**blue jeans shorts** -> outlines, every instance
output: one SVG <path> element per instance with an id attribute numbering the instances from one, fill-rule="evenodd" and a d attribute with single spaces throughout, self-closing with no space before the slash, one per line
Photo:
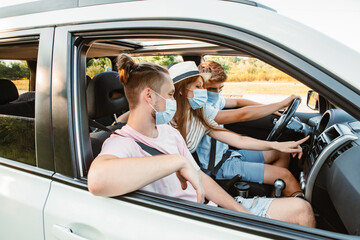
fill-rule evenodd
<path id="1" fill-rule="evenodd" d="M 242 181 L 256 182 L 262 184 L 264 177 L 264 166 L 265 160 L 262 151 L 240 150 L 234 150 L 229 158 L 224 162 L 222 166 L 217 173 L 216 178 L 220 179 L 227 178 L 231 178 L 239 173 L 242 177 Z"/>
<path id="2" fill-rule="evenodd" d="M 267 212 L 271 203 L 274 199 L 274 198 L 259 197 L 249 198 L 244 198 L 240 196 L 236 196 L 235 199 L 238 203 L 242 204 L 243 206 L 244 207 L 253 214 L 259 216 L 263 217 L 267 217 Z"/>

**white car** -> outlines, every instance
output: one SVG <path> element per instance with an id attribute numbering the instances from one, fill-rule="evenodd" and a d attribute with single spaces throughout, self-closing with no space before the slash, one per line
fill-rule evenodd
<path id="1" fill-rule="evenodd" d="M 219 0 L 175 1 L 67 0 L 34 0 L 0 8 L 0 60 L 26 60 L 29 71 L 28 92 L 24 93 L 0 73 L 0 239 L 217 239 L 353 239 L 360 235 L 360 85 L 359 76 L 360 54 L 321 33 L 250 1 L 223 1 Z M 304 148 L 304 156 L 295 169 L 302 173 L 305 197 L 313 206 L 318 228 L 310 228 L 141 191 L 111 198 L 93 196 L 87 189 L 87 171 L 103 140 L 89 125 L 89 119 L 94 119 L 107 125 L 111 116 L 127 111 L 127 105 L 122 86 L 113 83 L 115 72 L 107 72 L 91 78 L 86 76 L 87 61 L 105 56 L 113 62 L 119 54 L 124 52 L 134 56 L 180 55 L 185 60 L 193 60 L 199 63 L 204 55 L 241 56 L 257 58 L 285 72 L 315 91 L 309 93 L 309 103 L 313 103 L 316 113 L 293 112 L 296 117 L 277 122 L 276 129 L 282 122 L 284 137 L 298 137 L 304 135 L 304 128 L 312 137 Z M 235 131 L 264 138 L 272 131 L 275 115 L 258 121 L 234 124 L 228 127 Z M 294 118 L 306 127 L 285 128 Z M 121 97 L 102 99 L 96 97 L 118 92 Z"/>

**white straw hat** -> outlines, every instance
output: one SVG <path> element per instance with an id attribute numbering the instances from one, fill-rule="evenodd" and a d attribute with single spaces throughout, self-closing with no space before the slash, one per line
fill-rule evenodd
<path id="1" fill-rule="evenodd" d="M 173 65 L 170 65 L 169 69 L 169 73 L 174 83 L 174 84 L 188 78 L 195 76 L 201 76 L 205 82 L 209 80 L 211 77 L 211 73 L 200 73 L 194 61 L 187 61 L 185 62 L 177 63 Z"/>

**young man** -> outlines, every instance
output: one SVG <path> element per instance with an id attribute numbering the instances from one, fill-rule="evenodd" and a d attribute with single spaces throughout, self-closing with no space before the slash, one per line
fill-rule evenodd
<path id="1" fill-rule="evenodd" d="M 231 178 L 241 171 L 245 169 L 248 174 L 243 174 L 243 180 L 253 182 L 273 184 L 276 179 L 280 177 L 288 184 L 284 191 L 285 196 L 290 196 L 294 193 L 299 194 L 300 190 L 300 185 L 288 169 L 290 155 L 275 150 L 267 151 L 235 150 L 230 150 L 228 145 L 218 141 L 212 141 L 211 136 L 205 136 L 200 143 L 196 150 L 200 162 L 203 169 L 208 169 L 210 158 L 214 158 L 215 166 L 219 163 L 227 151 L 231 152 L 230 156 L 222 165 L 216 174 L 216 178 Z M 211 77 L 206 83 L 205 87 L 208 92 L 208 99 L 205 108 L 205 115 L 209 118 L 214 120 L 219 124 L 227 124 L 237 122 L 254 120 L 264 117 L 288 106 L 295 98 L 299 98 L 299 96 L 292 95 L 281 102 L 265 105 L 260 104 L 246 99 L 224 98 L 220 94 L 227 78 L 227 76 L 221 65 L 213 61 L 207 61 L 200 64 L 198 68 L 200 72 L 211 72 Z M 210 151 L 216 144 L 216 154 L 211 156 Z M 238 107 L 244 107 L 242 108 L 227 110 L 222 110 L 225 108 L 235 108 Z"/>
<path id="2" fill-rule="evenodd" d="M 297 224 L 314 227 L 315 221 L 311 206 L 302 199 L 294 198 L 270 199 L 262 198 L 241 200 L 244 206 L 238 203 L 208 176 L 200 171 L 186 146 L 185 142 L 179 132 L 165 123 L 170 121 L 176 110 L 176 104 L 174 107 L 174 85 L 166 69 L 151 63 L 136 64 L 128 55 L 121 55 L 118 60 L 120 81 L 125 85 L 125 92 L 129 102 L 130 113 L 127 125 L 116 132 L 122 136 L 114 134 L 104 142 L 101 153 L 92 163 L 88 176 L 88 190 L 95 195 L 104 196 L 113 196 L 125 194 L 134 190 L 141 189 L 191 201 L 203 202 L 205 196 L 210 201 L 224 208 L 247 213 L 251 213 Z M 143 143 L 164 153 L 164 155 L 151 156 L 138 145 L 137 141 Z"/>

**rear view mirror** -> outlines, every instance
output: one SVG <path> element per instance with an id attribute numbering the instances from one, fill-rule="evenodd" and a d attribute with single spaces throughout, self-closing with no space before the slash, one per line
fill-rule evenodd
<path id="1" fill-rule="evenodd" d="M 310 109 L 314 110 L 318 110 L 319 108 L 319 95 L 318 93 L 313 91 L 314 90 L 310 90 L 308 91 L 307 100 L 307 105 Z"/>

